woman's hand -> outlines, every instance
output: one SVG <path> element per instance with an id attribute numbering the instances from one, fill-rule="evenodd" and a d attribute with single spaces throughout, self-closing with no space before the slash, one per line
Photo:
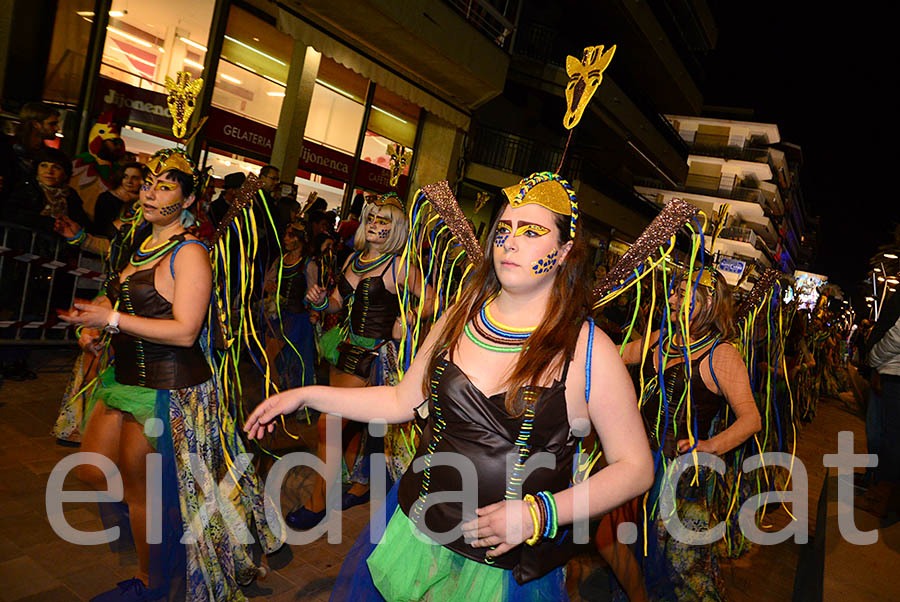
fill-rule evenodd
<path id="1" fill-rule="evenodd" d="M 316 306 L 320 306 L 324 303 L 326 296 L 326 291 L 324 288 L 317 285 L 312 285 L 307 292 L 306 299 L 308 302 Z"/>
<path id="2" fill-rule="evenodd" d="M 70 324 L 76 324 L 84 326 L 88 328 L 102 329 L 108 324 L 113 310 L 100 305 L 96 305 L 84 300 L 75 301 L 73 308 L 67 311 L 62 311 L 58 310 L 58 316 L 64 321 Z"/>
<path id="3" fill-rule="evenodd" d="M 81 226 L 68 217 L 66 216 L 57 217 L 54 223 L 54 230 L 59 234 L 67 238 L 74 238 L 82 228 Z"/>
<path id="4" fill-rule="evenodd" d="M 477 509 L 478 518 L 462 525 L 464 537 L 468 540 L 475 539 L 471 543 L 472 547 L 495 547 L 486 555 L 491 558 L 495 558 L 504 554 L 533 535 L 534 525 L 527 503 L 522 500 L 507 500 Z"/>
<path id="5" fill-rule="evenodd" d="M 714 444 L 709 440 L 697 440 L 694 451 L 708 453 L 718 455 Z M 691 450 L 690 440 L 686 439 L 682 439 L 677 442 L 677 453 L 684 454 Z"/>
<path id="6" fill-rule="evenodd" d="M 94 355 L 98 355 L 102 349 L 102 345 L 100 341 L 101 332 L 99 329 L 89 328 L 84 328 L 81 333 L 78 342 L 81 349 L 86 352 Z"/>
<path id="7" fill-rule="evenodd" d="M 275 425 L 274 420 L 279 416 L 292 413 L 301 408 L 304 402 L 301 387 L 285 391 L 270 397 L 259 404 L 253 411 L 245 423 L 244 429 L 249 439 L 260 439 L 264 437 L 266 432 L 273 433 Z"/>

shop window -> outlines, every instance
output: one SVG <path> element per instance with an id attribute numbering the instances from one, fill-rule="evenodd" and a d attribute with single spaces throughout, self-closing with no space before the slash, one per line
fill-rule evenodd
<path id="1" fill-rule="evenodd" d="M 211 104 L 256 121 L 277 127 L 286 86 L 293 46 L 292 37 L 279 32 L 274 26 L 233 5 L 230 10 Z"/>
<path id="2" fill-rule="evenodd" d="M 131 2 L 127 0 L 113 0 L 102 58 L 101 75 L 138 87 L 164 93 L 163 85 L 166 76 L 174 78 L 177 72 L 199 64 L 201 70 L 212 18 L 214 0 L 194 0 L 187 2 L 176 0 L 161 0 L 154 2 Z"/>
<path id="3" fill-rule="evenodd" d="M 86 51 L 90 44 L 91 21 L 94 4 L 93 0 L 58 0 L 44 86 L 43 98 L 50 101 L 73 104 L 78 104 L 85 69 Z"/>
<path id="4" fill-rule="evenodd" d="M 388 169 L 390 162 L 389 146 L 394 143 L 398 143 L 411 150 L 414 146 L 420 111 L 418 106 L 381 86 L 377 86 L 373 97 L 372 110 L 370 111 L 361 159 Z M 409 164 L 403 173 L 408 175 Z"/>
<path id="5" fill-rule="evenodd" d="M 359 133 L 363 125 L 364 105 L 369 83 L 367 79 L 327 57 L 322 55 L 311 102 L 304 137 L 328 147 L 350 154 L 355 154 Z"/>

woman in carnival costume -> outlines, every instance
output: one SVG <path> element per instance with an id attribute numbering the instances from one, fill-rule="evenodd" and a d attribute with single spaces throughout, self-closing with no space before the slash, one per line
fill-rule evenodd
<path id="1" fill-rule="evenodd" d="M 329 387 L 310 387 L 284 392 L 265 400 L 251 415 L 244 427 L 254 439 L 273 429 L 275 417 L 307 407 L 361 421 L 405 422 L 426 411 L 428 416 L 412 470 L 407 470 L 386 499 L 387 527 L 367 527 L 345 561 L 332 600 L 567 600 L 563 567 L 572 553 L 573 524 L 600 514 L 645 491 L 651 483 L 652 463 L 631 382 L 612 342 L 589 321 L 590 295 L 585 261 L 586 247 L 579 225 L 575 195 L 568 183 L 555 174 L 541 173 L 503 191 L 509 201 L 492 226 L 485 251 L 486 259 L 473 270 L 457 302 L 436 322 L 402 380 L 396 387 L 371 387 L 360 391 Z M 610 465 L 571 488 L 578 439 L 592 423 L 599 434 Z M 476 486 L 462 487 L 459 469 L 433 459 L 446 451 L 471 470 Z M 525 471 L 525 461 L 536 454 L 554 460 L 553 467 Z M 464 489 L 472 504 L 436 499 Z"/>
<path id="2" fill-rule="evenodd" d="M 421 284 L 401 264 L 399 254 L 407 242 L 408 222 L 401 202 L 395 193 L 386 193 L 365 204 L 354 240 L 355 252 L 348 258 L 337 277 L 337 286 L 330 292 L 318 284 L 311 286 L 306 298 L 313 310 L 335 313 L 347 307 L 348 317 L 345 323 L 327 332 L 320 342 L 320 352 L 330 364 L 330 383 L 333 387 L 358 388 L 374 385 L 397 384 L 396 339 L 400 339 L 401 327 L 398 288 L 407 281 L 413 291 L 419 291 Z M 337 475 L 325 475 L 324 479 L 316 475 L 309 506 L 302 506 L 287 515 L 286 522 L 295 529 L 310 529 L 326 517 L 326 485 Z M 342 448 L 348 469 L 353 469 L 358 451 L 366 454 L 366 446 L 380 452 L 365 435 L 360 421 L 341 421 Z M 342 499 L 343 509 L 368 501 L 367 471 L 363 458 L 350 478 L 356 481 Z M 327 447 L 338 443 L 326 440 L 326 421 L 338 419 L 323 413 L 318 422 L 318 441 L 317 456 L 324 461 Z"/>
<path id="3" fill-rule="evenodd" d="M 252 558 L 250 547 L 254 539 L 247 525 L 255 525 L 255 535 L 265 552 L 273 552 L 280 544 L 268 527 L 257 480 L 226 404 L 218 375 L 226 373 L 211 369 L 211 335 L 207 325 L 213 282 L 210 255 L 205 245 L 185 232 L 196 185 L 196 171 L 190 158 L 180 149 L 167 149 L 154 155 L 139 196 L 144 227 L 138 229 L 126 264 L 110 277 L 105 297 L 94 303 L 77 303 L 64 319 L 87 328 L 102 329 L 110 335 L 115 364 L 100 375 L 87 409 L 82 451 L 99 453 L 115 463 L 124 483 L 124 495 L 138 558 L 137 576 L 120 583 L 117 588 L 95 598 L 100 601 L 158 599 L 183 587 L 183 600 L 244 600 L 239 585 L 253 580 L 261 571 Z M 162 499 L 162 527 L 159 533 L 146 533 L 147 499 Z M 161 495 L 148 496 L 148 487 L 160 477 L 147 474 L 148 454 L 161 454 Z M 107 488 L 104 472 L 95 465 L 81 465 L 78 476 L 101 489 Z M 147 543 L 161 535 L 162 543 Z"/>
<path id="4" fill-rule="evenodd" d="M 652 489 L 643 500 L 644 551 L 643 566 L 647 593 L 650 600 L 721 600 L 722 595 L 713 545 L 699 545 L 680 541 L 671 534 L 673 521 L 677 518 L 690 531 L 706 531 L 716 522 L 709 499 L 715 486 L 715 475 L 707 467 L 693 468 L 694 452 L 704 452 L 720 456 L 739 446 L 760 430 L 761 420 L 751 389 L 747 369 L 740 352 L 731 342 L 737 333 L 730 292 L 722 279 L 713 268 L 701 268 L 662 284 L 670 296 L 662 308 L 662 327 L 644 338 L 625 345 L 623 355 L 626 364 L 640 365 L 641 413 L 654 456 L 656 476 Z M 686 454 L 682 459 L 691 465 L 676 483 L 671 480 L 676 459 Z M 664 498 L 674 501 L 676 515 L 665 515 L 661 504 Z M 729 426 L 716 433 L 717 418 Z M 733 418 L 722 418 L 725 412 L 733 414 Z M 717 517 L 727 521 L 732 517 Z"/>
<path id="5" fill-rule="evenodd" d="M 283 258 L 272 263 L 265 277 L 265 293 L 264 305 L 267 322 L 265 347 L 270 368 L 275 372 L 279 389 L 283 390 L 315 383 L 315 368 L 316 356 L 313 326 L 310 313 L 305 301 L 309 282 L 315 282 L 317 270 L 306 239 L 305 225 L 301 222 L 294 222 L 286 226 L 282 239 Z"/>

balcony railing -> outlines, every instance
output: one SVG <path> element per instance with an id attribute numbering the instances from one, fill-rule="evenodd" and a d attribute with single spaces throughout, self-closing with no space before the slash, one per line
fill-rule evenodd
<path id="1" fill-rule="evenodd" d="M 518 5 L 517 0 L 445 0 L 445 2 L 490 40 L 503 49 L 509 51 L 512 35 L 516 27 L 515 22 Z"/>
<path id="2" fill-rule="evenodd" d="M 654 188 L 670 191 L 693 193 L 725 199 L 737 200 L 756 203 L 762 206 L 764 210 L 768 210 L 767 198 L 760 189 L 743 186 L 735 184 L 736 180 L 734 176 L 723 178 L 719 176 L 709 176 L 690 174 L 684 184 L 675 186 L 652 178 L 635 178 L 635 186 Z"/>
<path id="3" fill-rule="evenodd" d="M 763 163 L 768 162 L 768 148 L 747 145 L 743 146 L 730 145 L 728 135 L 705 134 L 697 133 L 693 142 L 687 144 L 692 154 Z"/>
<path id="4" fill-rule="evenodd" d="M 469 161 L 524 177 L 539 171 L 554 171 L 562 158 L 563 146 L 548 145 L 533 139 L 525 138 L 483 126 L 473 128 L 473 138 Z M 569 154 L 563 167 L 562 176 L 571 181 L 581 179 L 581 157 Z"/>

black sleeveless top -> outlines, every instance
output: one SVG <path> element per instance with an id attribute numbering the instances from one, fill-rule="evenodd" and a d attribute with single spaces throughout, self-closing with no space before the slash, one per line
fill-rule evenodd
<path id="1" fill-rule="evenodd" d="M 111 342 L 115 353 L 115 378 L 120 384 L 142 386 L 154 389 L 179 389 L 203 383 L 211 378 L 211 372 L 198 340 L 190 347 L 181 347 L 150 342 L 121 332 L 113 335 Z M 113 303 L 119 301 L 118 310 L 123 313 L 150 318 L 173 319 L 172 304 L 161 296 L 155 287 L 154 278 L 156 269 L 160 264 L 171 263 L 171 253 L 152 267 L 134 272 L 121 283 L 118 278 L 111 278 L 107 288 L 107 295 Z M 180 234 L 172 239 L 185 241 L 185 234 Z"/>
<path id="2" fill-rule="evenodd" d="M 283 311 L 295 313 L 307 313 L 307 308 L 304 302 L 307 290 L 306 273 L 305 268 L 309 260 L 300 259 L 294 266 L 284 266 L 282 269 L 282 277 L 280 289 L 280 306 Z"/>
<path id="3" fill-rule="evenodd" d="M 444 357 L 432 377 L 428 421 L 413 462 L 401 478 L 398 488 L 399 506 L 413 522 L 425 524 L 433 533 L 444 533 L 475 517 L 467 515 L 463 521 L 461 502 L 430 502 L 416 509 L 420 494 L 427 489 L 427 493 L 462 491 L 462 477 L 454 467 L 435 464 L 426 471 L 416 464 L 432 453 L 449 452 L 462 455 L 472 462 L 477 478 L 477 508 L 506 499 L 511 482 L 507 466 L 520 458 L 520 448 L 516 443 L 527 430 L 522 428 L 531 415 L 532 427 L 527 441 L 529 458 L 540 452 L 551 453 L 555 459 L 555 469 L 538 468 L 529 474 L 522 484 L 520 492 L 510 491 L 515 498 L 545 490 L 556 492 L 566 489 L 571 484 L 573 459 L 577 448 L 577 440 L 570 434 L 565 395 L 565 381 L 569 365 L 567 360 L 562 377 L 551 386 L 529 388 L 531 412 L 519 417 L 511 417 L 505 409 L 505 392 L 486 397 L 453 362 Z M 514 576 L 519 583 L 530 581 L 565 563 L 574 552 L 570 529 L 560 528 L 556 539 L 542 541 L 534 547 L 522 545 L 495 559 L 493 566 L 514 570 Z M 464 541 L 458 528 L 459 537 L 445 547 L 470 559 L 484 563 L 487 548 L 474 548 Z"/>
<path id="4" fill-rule="evenodd" d="M 666 366 L 662 379 L 665 387 L 668 410 L 668 421 L 658 388 L 652 389 L 652 393 L 642 402 L 641 411 L 651 448 L 655 452 L 661 448 L 664 456 L 671 459 L 678 456 L 677 441 L 688 438 L 687 412 L 689 399 L 679 403 L 686 388 L 686 379 L 684 362 Z M 709 390 L 703 380 L 701 374 L 701 362 L 706 361 L 711 362 L 711 352 L 717 344 L 713 343 L 706 351 L 691 360 L 691 378 L 690 385 L 693 404 L 691 408 L 691 419 L 696 421 L 696 428 L 693 432 L 698 439 L 707 439 L 712 423 L 722 407 L 724 397 Z M 644 379 L 646 383 L 657 376 L 658 362 L 658 341 L 649 349 L 647 361 L 644 366 Z"/>
<path id="5" fill-rule="evenodd" d="M 389 261 L 379 275 L 362 278 L 354 289 L 347 279 L 343 270 L 338 281 L 338 291 L 345 301 L 352 296 L 353 300 L 349 318 L 352 332 L 357 335 L 377 339 L 392 339 L 393 324 L 400 313 L 400 307 L 397 295 L 387 290 L 383 278 L 386 273 L 393 265 L 393 261 Z"/>

